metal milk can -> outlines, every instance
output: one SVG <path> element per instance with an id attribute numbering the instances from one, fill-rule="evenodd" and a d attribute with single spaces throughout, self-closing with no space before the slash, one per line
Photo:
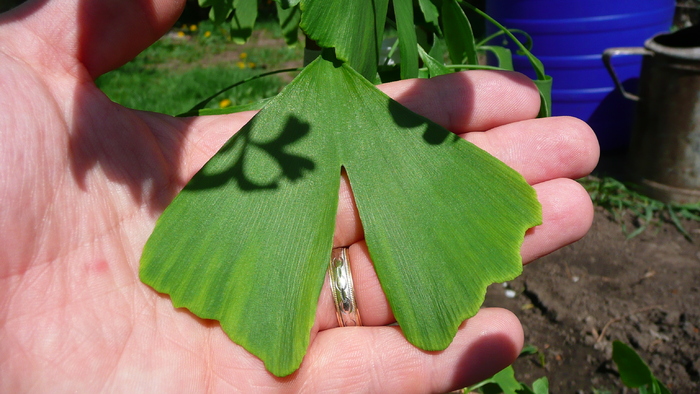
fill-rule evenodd
<path id="1" fill-rule="evenodd" d="M 629 173 L 648 196 L 665 202 L 682 204 L 700 202 L 700 24 L 672 32 L 658 35 L 646 40 L 644 47 L 610 48 L 603 53 L 603 60 L 617 87 L 626 98 L 637 101 L 636 114 L 628 155 Z M 644 55 L 639 84 L 639 96 L 625 91 L 614 70 L 611 59 L 619 55 Z"/>

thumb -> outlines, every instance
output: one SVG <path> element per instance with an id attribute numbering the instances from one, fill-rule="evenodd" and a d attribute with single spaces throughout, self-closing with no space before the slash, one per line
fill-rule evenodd
<path id="1" fill-rule="evenodd" d="M 34 56 L 41 65 L 47 62 L 46 58 L 51 58 L 53 65 L 60 64 L 67 68 L 73 66 L 75 61 L 82 63 L 93 78 L 122 65 L 130 60 L 164 34 L 176 21 L 183 9 L 186 0 L 36 0 L 28 2 L 4 15 L 0 21 L 2 29 L 9 33 L 3 35 L 12 39 L 25 56 Z"/>

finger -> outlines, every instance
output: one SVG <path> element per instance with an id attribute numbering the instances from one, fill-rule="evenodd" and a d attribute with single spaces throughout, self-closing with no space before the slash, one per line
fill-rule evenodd
<path id="1" fill-rule="evenodd" d="M 360 223 L 359 213 L 355 204 L 354 196 L 347 175 L 344 170 L 341 175 L 341 180 L 339 194 L 339 203 L 336 215 L 336 221 L 334 237 L 334 247 L 347 247 L 363 239 L 364 235 L 363 229 Z"/>
<path id="2" fill-rule="evenodd" d="M 491 376 L 513 362 L 518 355 L 523 343 L 522 327 L 517 319 L 511 312 L 501 309 L 483 309 L 477 315 L 463 323 L 451 345 L 445 351 L 435 352 L 422 351 L 406 341 L 398 327 L 347 327 L 323 331 L 316 336 L 298 373 L 291 377 L 289 384 L 305 391 L 316 392 L 342 387 L 346 392 L 446 392 L 473 384 Z"/>
<path id="3" fill-rule="evenodd" d="M 482 131 L 506 124 L 536 117 L 539 111 L 540 103 L 539 92 L 530 79 L 516 72 L 476 70 L 449 74 L 429 79 L 416 79 L 399 81 L 377 86 L 383 91 L 397 101 L 413 111 L 428 118 L 455 133 L 461 134 L 470 131 Z"/>
<path id="4" fill-rule="evenodd" d="M 589 126 L 581 120 L 570 117 L 558 117 L 554 118 L 531 119 L 497 127 L 486 132 L 472 132 L 461 135 L 496 157 L 523 175 L 528 183 L 535 184 L 558 178 L 580 178 L 590 173 L 596 166 L 599 156 L 599 148 L 595 135 Z M 349 181 L 345 178 L 341 185 L 341 196 L 346 196 L 340 200 L 337 216 L 343 220 L 336 229 L 336 246 L 350 245 L 363 239 L 364 235 L 356 206 L 351 198 L 352 193 Z M 572 220 L 579 220 L 578 209 L 587 210 L 590 203 L 583 202 L 581 206 L 569 205 L 571 212 L 561 211 L 561 215 L 569 214 Z M 586 218 L 581 218 L 572 229 L 578 231 L 585 227 Z M 574 201 L 581 201 L 582 196 L 577 188 L 573 195 L 579 198 Z M 550 209 L 550 201 L 541 201 L 544 209 Z M 553 243 L 559 242 L 559 237 L 553 237 Z M 528 252 L 527 256 L 538 255 Z M 544 223 L 549 225 L 547 216 Z"/>
<path id="5" fill-rule="evenodd" d="M 569 179 L 560 178 L 534 185 L 535 190 L 542 205 L 543 224 L 527 231 L 521 250 L 521 255 L 525 264 L 578 240 L 586 234 L 592 224 L 594 212 L 592 203 L 587 192 L 579 183 Z M 348 260 L 354 280 L 356 301 L 364 325 L 375 326 L 391 324 L 395 319 L 379 282 L 364 239 L 359 240 L 348 249 Z M 322 330 L 338 326 L 332 296 L 327 282 L 320 295 L 317 317 L 317 328 Z"/>
<path id="6" fill-rule="evenodd" d="M 257 112 L 252 110 L 229 115 L 213 116 L 199 116 L 191 118 L 173 118 L 165 115 L 142 112 L 138 114 L 159 134 L 155 135 L 165 147 L 172 144 L 173 134 L 183 139 L 180 145 L 178 173 L 176 179 L 179 187 L 183 187 L 217 152 L 233 134 L 242 128 Z"/>
<path id="7" fill-rule="evenodd" d="M 521 74 L 511 72 L 471 71 L 445 75 L 430 79 L 416 79 L 399 81 L 377 86 L 383 91 L 410 109 L 426 117 L 459 134 L 477 130 L 485 130 L 518 121 L 535 118 L 539 110 L 539 93 L 530 80 Z M 184 168 L 183 178 L 189 179 L 225 142 L 230 136 L 252 117 L 253 112 L 223 116 L 199 117 L 195 119 L 178 120 L 184 123 L 183 128 L 188 128 L 187 141 L 193 145 L 185 144 L 188 149 L 184 156 L 187 164 Z M 522 135 L 518 141 L 526 139 Z"/>
<path id="8" fill-rule="evenodd" d="M 497 127 L 485 132 L 475 132 L 463 134 L 462 137 L 490 153 L 524 176 L 528 183 L 533 184 L 557 178 L 568 178 L 577 179 L 590 173 L 596 167 L 599 157 L 599 146 L 595 134 L 585 122 L 573 117 L 552 117 L 548 118 L 527 120 Z"/>
<path id="9" fill-rule="evenodd" d="M 394 323 L 395 319 L 380 284 L 368 252 L 367 245 L 363 240 L 348 247 L 347 258 L 354 284 L 354 295 L 363 325 L 368 326 L 380 326 Z M 320 331 L 339 326 L 333 296 L 330 289 L 328 275 L 321 292 L 317 309 L 317 316 L 315 324 L 315 331 Z"/>
<path id="10" fill-rule="evenodd" d="M 75 61 L 83 64 L 90 75 L 94 78 L 127 62 L 163 35 L 175 23 L 185 4 L 185 0 L 162 1 L 158 0 L 54 0 L 52 1 L 32 1 L 10 12 L 4 19 L 6 23 L 1 27 L 10 34 L 3 34 L 11 44 L 6 47 L 13 49 L 31 64 L 35 63 L 51 69 L 60 66 L 74 72 Z"/>
<path id="11" fill-rule="evenodd" d="M 586 190 L 576 181 L 560 178 L 534 185 L 538 198 L 542 205 L 543 224 L 527 231 L 521 250 L 524 264 L 530 262 L 578 240 L 584 236 L 592 225 L 594 212 L 592 202 Z"/>

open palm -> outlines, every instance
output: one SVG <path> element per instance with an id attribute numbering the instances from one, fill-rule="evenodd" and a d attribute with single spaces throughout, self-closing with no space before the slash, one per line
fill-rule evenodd
<path id="1" fill-rule="evenodd" d="M 329 291 L 322 292 L 311 346 L 300 371 L 286 378 L 276 378 L 265 371 L 261 361 L 230 341 L 215 322 L 201 320 L 184 310 L 174 309 L 168 297 L 158 294 L 137 279 L 140 254 L 159 214 L 188 180 L 252 114 L 186 119 L 130 110 L 110 102 L 94 85 L 93 79 L 129 60 L 164 33 L 176 19 L 185 1 L 37 0 L 0 16 L 0 251 L 0 391 L 149 391 L 170 392 L 290 390 L 320 391 L 340 387 L 348 391 L 448 391 L 491 375 L 514 360 L 522 344 L 522 332 L 518 321 L 507 311 L 487 308 L 464 324 L 451 347 L 441 353 L 422 352 L 406 342 L 396 326 L 387 327 L 393 320 L 369 260 L 348 183 L 342 182 L 335 243 L 349 247 L 364 327 L 338 328 Z M 598 153 L 595 138 L 585 124 L 569 118 L 532 120 L 538 109 L 538 94 L 525 78 L 513 73 L 476 72 L 455 74 L 432 80 L 408 81 L 381 86 L 387 93 L 410 108 L 457 132 L 514 167 L 535 187 L 543 206 L 545 223 L 527 234 L 522 252 L 525 263 L 581 237 L 591 224 L 591 206 L 586 194 L 571 178 L 585 175 L 595 164 Z"/>

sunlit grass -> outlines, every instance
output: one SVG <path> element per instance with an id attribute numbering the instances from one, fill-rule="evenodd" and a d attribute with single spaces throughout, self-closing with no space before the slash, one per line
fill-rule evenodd
<path id="1" fill-rule="evenodd" d="M 203 22 L 198 25 L 183 25 L 175 29 L 124 66 L 98 78 L 97 84 L 112 100 L 129 108 L 158 112 L 173 115 L 184 113 L 197 103 L 223 88 L 234 83 L 266 71 L 301 65 L 303 54 L 302 48 L 288 48 L 281 39 L 281 33 L 274 22 L 262 22 L 261 35 L 253 37 L 246 45 L 238 45 L 231 42 L 226 31 L 214 26 L 209 22 Z M 219 108 L 222 101 L 231 106 L 246 104 L 275 95 L 289 80 L 275 75 L 248 82 L 225 93 L 210 102 L 209 108 Z"/>

